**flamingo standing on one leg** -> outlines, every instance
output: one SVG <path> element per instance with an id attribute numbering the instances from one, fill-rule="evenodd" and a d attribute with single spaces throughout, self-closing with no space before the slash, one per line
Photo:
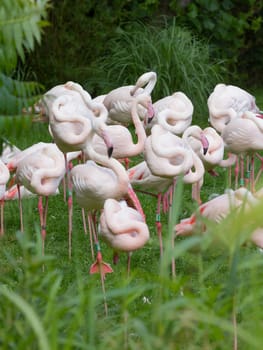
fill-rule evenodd
<path id="1" fill-rule="evenodd" d="M 0 159 L 0 235 L 1 237 L 4 233 L 4 202 L 5 198 L 4 197 L 5 195 L 6 185 L 10 177 L 10 173 L 8 168 Z"/>
<path id="2" fill-rule="evenodd" d="M 129 277 L 130 269 L 130 264 L 131 252 L 141 248 L 146 244 L 150 236 L 148 227 L 142 215 L 136 209 L 129 207 L 125 201 L 121 201 L 119 202 L 114 199 L 109 198 L 104 203 L 104 209 L 100 217 L 100 222 L 99 235 L 114 249 L 114 261 L 116 264 L 116 254 L 120 251 L 128 252 L 128 258 L 127 271 Z"/>
<path id="3" fill-rule="evenodd" d="M 139 77 L 135 85 L 122 86 L 111 91 L 104 98 L 103 102 L 109 112 L 108 117 L 114 121 L 117 121 L 122 124 L 126 125 L 130 124 L 132 120 L 131 115 L 131 105 L 134 98 L 139 94 L 144 93 L 150 95 L 157 82 L 157 76 L 155 72 L 146 72 Z M 145 107 L 138 105 L 138 112 L 141 119 L 144 120 L 147 110 Z"/>

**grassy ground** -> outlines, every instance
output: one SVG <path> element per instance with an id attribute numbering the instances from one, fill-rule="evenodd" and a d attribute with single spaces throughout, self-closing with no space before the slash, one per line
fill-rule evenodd
<path id="1" fill-rule="evenodd" d="M 159 247 L 155 226 L 156 198 L 138 194 L 145 212 L 151 235 L 150 241 L 143 248 L 132 255 L 132 272 L 129 279 L 126 274 L 126 254 L 121 254 L 119 264 L 113 267 L 114 273 L 107 276 L 105 281 L 109 316 L 105 316 L 99 276 L 88 274 L 92 261 L 88 236 L 84 235 L 80 208 L 74 203 L 73 236 L 73 258 L 68 260 L 67 217 L 67 206 L 64 202 L 62 194 L 50 198 L 45 256 L 41 256 L 37 198 L 24 200 L 25 235 L 19 232 L 18 202 L 8 202 L 5 206 L 5 223 L 6 231 L 0 246 L 0 343 L 2 349 L 103 349 L 107 347 L 113 349 L 155 349 L 232 349 L 237 321 L 238 349 L 261 349 L 262 339 L 262 270 L 262 257 L 256 248 L 250 245 L 241 248 L 239 241 L 231 239 L 241 232 L 245 222 L 245 217 L 236 218 L 218 227 L 209 226 L 210 235 L 177 240 L 172 251 L 170 244 L 171 233 L 168 229 L 168 214 L 162 215 L 165 250 L 164 258 L 160 260 Z M 38 141 L 51 141 L 46 123 L 20 124 L 20 130 L 10 128 L 9 139 L 22 149 Z M 201 195 L 204 201 L 213 193 L 223 193 L 226 183 L 226 173 L 221 169 L 219 178 L 206 175 Z M 184 187 L 183 196 L 177 195 L 172 212 L 178 212 L 178 218 L 187 217 L 196 205 L 190 200 L 190 188 Z M 112 250 L 102 243 L 104 260 L 112 263 Z M 176 260 L 176 278 L 172 280 L 170 263 L 173 256 Z M 263 90 L 256 89 L 257 104 L 263 108 Z M 229 241 L 220 238 L 223 234 L 229 237 Z M 216 244 L 211 237 L 217 236 Z"/>

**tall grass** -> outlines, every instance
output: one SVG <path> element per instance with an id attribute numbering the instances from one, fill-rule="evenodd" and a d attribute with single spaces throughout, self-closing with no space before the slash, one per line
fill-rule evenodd
<path id="1" fill-rule="evenodd" d="M 107 53 L 91 67 L 91 73 L 86 84 L 88 90 L 91 92 L 94 85 L 99 85 L 101 93 L 107 93 L 110 89 L 125 85 L 134 84 L 138 77 L 143 73 L 147 71 L 156 71 L 158 80 L 153 92 L 153 99 L 156 100 L 171 94 L 176 91 L 182 91 L 193 101 L 196 113 L 199 118 L 207 117 L 207 111 L 206 102 L 207 98 L 217 83 L 223 80 L 224 73 L 224 67 L 223 62 L 215 61 L 210 56 L 208 43 L 196 38 L 186 29 L 177 26 L 175 18 L 171 23 L 164 20 L 162 25 L 156 26 L 146 25 L 142 23 L 133 23 L 125 27 L 125 30 L 119 29 L 113 38 L 107 45 Z"/>

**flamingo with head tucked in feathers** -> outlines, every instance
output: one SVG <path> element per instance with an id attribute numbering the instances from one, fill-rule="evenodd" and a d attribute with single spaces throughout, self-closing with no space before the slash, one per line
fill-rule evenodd
<path id="1" fill-rule="evenodd" d="M 100 218 L 99 235 L 114 249 L 114 263 L 117 263 L 118 252 L 128 252 L 128 260 L 127 271 L 129 277 L 130 267 L 130 258 L 132 252 L 143 247 L 149 239 L 149 230 L 143 216 L 135 209 L 127 205 L 126 201 L 118 201 L 109 197 L 104 203 L 104 208 Z"/>
<path id="2" fill-rule="evenodd" d="M 153 107 L 155 114 L 155 116 L 150 124 L 146 126 L 146 130 L 148 130 L 154 125 L 158 123 L 162 118 L 162 126 L 167 130 L 177 135 L 181 135 L 184 131 L 192 122 L 192 117 L 194 109 L 193 105 L 191 101 L 184 93 L 179 91 L 180 92 L 176 92 L 169 96 L 167 96 L 153 103 Z M 170 110 L 165 113 L 161 113 L 164 110 Z"/>
<path id="3" fill-rule="evenodd" d="M 259 113 L 259 109 L 256 104 L 255 97 L 246 91 L 236 86 L 223 84 L 222 83 L 216 85 L 213 92 L 209 96 L 207 101 L 209 113 L 209 120 L 212 126 L 220 133 L 222 132 L 225 127 L 230 121 L 240 117 L 244 112 L 249 111 L 256 113 Z"/>

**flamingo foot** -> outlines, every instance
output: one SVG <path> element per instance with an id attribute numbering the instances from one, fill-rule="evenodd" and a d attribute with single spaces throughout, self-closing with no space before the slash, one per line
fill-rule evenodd
<path id="1" fill-rule="evenodd" d="M 105 274 L 114 272 L 113 271 L 113 270 L 109 264 L 105 263 L 102 259 L 102 255 L 100 251 L 98 251 L 96 261 L 91 265 L 90 270 L 90 274 L 100 273 L 102 275 L 103 279 L 105 278 Z"/>

